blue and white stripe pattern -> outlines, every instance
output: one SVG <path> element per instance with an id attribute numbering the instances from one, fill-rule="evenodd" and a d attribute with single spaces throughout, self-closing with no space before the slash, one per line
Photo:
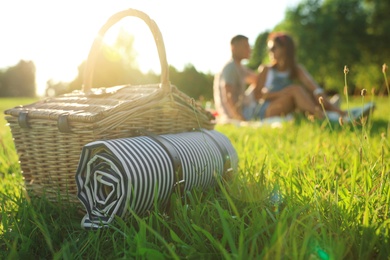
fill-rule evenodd
<path id="1" fill-rule="evenodd" d="M 107 225 L 112 222 L 115 216 L 124 217 L 130 207 L 136 214 L 142 214 L 153 208 L 155 200 L 160 205 L 164 205 L 168 200 L 176 185 L 184 185 L 184 190 L 189 190 L 195 187 L 207 188 L 216 184 L 216 177 L 220 179 L 227 170 L 237 172 L 238 162 L 238 156 L 229 139 L 222 134 L 214 130 L 201 130 L 183 133 L 154 136 L 141 136 L 121 139 L 96 141 L 85 145 L 82 151 L 76 175 L 76 181 L 78 189 L 78 197 L 84 206 L 87 212 L 82 221 L 82 226 L 86 228 L 98 228 Z"/>

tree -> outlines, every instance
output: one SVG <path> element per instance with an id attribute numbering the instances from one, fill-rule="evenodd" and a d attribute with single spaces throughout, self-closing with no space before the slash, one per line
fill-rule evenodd
<path id="1" fill-rule="evenodd" d="M 380 55 L 376 55 L 372 59 L 382 63 L 382 56 L 389 57 L 390 55 L 389 43 L 390 41 L 390 20 L 388 19 L 390 7 L 390 2 L 387 0 L 365 0 L 364 3 L 365 9 L 367 12 L 367 24 L 368 22 L 367 32 L 371 37 L 371 43 L 366 45 L 370 50 L 375 49 L 380 50 Z"/>
<path id="2" fill-rule="evenodd" d="M 9 68 L 0 74 L 0 95 L 4 97 L 34 97 L 36 89 L 35 77 L 35 73 L 36 69 L 34 63 L 31 61 L 27 61 L 21 60 L 17 65 Z"/>
<path id="3" fill-rule="evenodd" d="M 187 64 L 182 72 L 177 71 L 175 68 L 170 66 L 169 70 L 171 82 L 179 88 L 182 92 L 195 99 L 202 99 L 211 100 L 213 97 L 213 76 L 209 74 L 199 73 L 194 66 L 190 64 Z"/>
<path id="4" fill-rule="evenodd" d="M 261 33 L 256 39 L 255 44 L 253 48 L 252 55 L 248 63 L 248 67 L 252 69 L 253 70 L 257 70 L 260 64 L 265 63 L 265 62 L 267 58 L 267 39 L 269 35 L 268 31 Z"/>
<path id="5" fill-rule="evenodd" d="M 93 88 L 97 88 L 108 87 L 127 84 L 139 84 L 145 81 L 144 76 L 137 66 L 135 51 L 133 47 L 134 37 L 123 30 L 120 30 L 115 42 L 112 46 L 105 44 L 103 44 L 100 51 L 96 53 L 96 64 L 93 64 Z M 81 89 L 84 81 L 84 70 L 85 72 L 86 61 L 83 61 L 78 68 L 78 75 L 69 85 L 69 91 Z"/>

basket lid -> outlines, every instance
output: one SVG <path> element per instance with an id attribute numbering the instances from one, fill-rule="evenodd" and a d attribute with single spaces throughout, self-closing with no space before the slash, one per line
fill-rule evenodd
<path id="1" fill-rule="evenodd" d="M 88 94 L 81 91 L 76 91 L 55 97 L 44 99 L 28 105 L 21 105 L 4 111 L 4 114 L 19 117 L 19 120 L 27 120 L 27 114 L 29 119 L 39 119 L 58 120 L 59 117 L 66 115 L 69 121 L 88 122 L 95 122 L 102 119 L 108 114 L 125 109 L 128 109 L 133 102 L 140 103 L 141 98 L 145 103 L 154 98 L 158 98 L 162 93 L 161 89 L 158 84 L 152 85 L 133 86 L 131 85 L 97 89 L 92 89 Z"/>
<path id="2" fill-rule="evenodd" d="M 170 86 L 171 91 L 167 92 L 158 84 L 152 84 L 148 85 L 129 85 L 98 89 L 92 89 L 88 94 L 81 91 L 76 91 L 56 97 L 48 98 L 42 100 L 31 104 L 18 106 L 7 110 L 3 113 L 10 116 L 17 117 L 20 127 L 25 128 L 29 127 L 29 120 L 34 119 L 39 119 L 57 121 L 58 127 L 61 132 L 69 132 L 69 122 L 93 123 L 125 113 L 140 113 L 157 107 L 162 108 L 166 106 L 173 107 L 180 112 L 185 113 L 186 110 L 202 114 L 211 121 L 214 120 L 214 116 L 191 98 L 179 90 L 173 85 Z"/>

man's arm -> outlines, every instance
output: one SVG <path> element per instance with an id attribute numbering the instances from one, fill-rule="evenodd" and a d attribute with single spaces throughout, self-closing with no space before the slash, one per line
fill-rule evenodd
<path id="1" fill-rule="evenodd" d="M 255 72 L 249 69 L 247 70 L 247 74 L 245 78 L 245 82 L 249 85 L 256 84 L 258 80 L 258 73 Z"/>
<path id="2" fill-rule="evenodd" d="M 229 112 L 230 116 L 234 118 L 233 119 L 241 120 L 245 120 L 239 107 L 236 106 L 233 99 L 233 88 L 231 85 L 227 84 L 225 84 L 225 86 L 221 89 L 223 89 L 225 93 L 222 93 L 223 101 L 225 105 L 226 103 L 226 108 Z"/>

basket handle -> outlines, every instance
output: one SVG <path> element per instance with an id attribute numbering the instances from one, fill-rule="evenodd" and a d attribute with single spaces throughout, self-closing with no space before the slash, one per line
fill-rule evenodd
<path id="1" fill-rule="evenodd" d="M 151 19 L 148 15 L 141 11 L 134 9 L 126 9 L 128 10 L 121 11 L 111 16 L 107 21 L 101 28 L 96 36 L 89 53 L 84 73 L 83 88 L 83 92 L 86 93 L 90 92 L 92 88 L 92 82 L 95 64 L 96 64 L 97 54 L 100 50 L 102 46 L 102 42 L 104 35 L 110 27 L 119 21 L 123 18 L 129 16 L 137 17 L 144 21 L 149 28 L 153 35 L 157 49 L 160 61 L 161 69 L 161 87 L 165 90 L 169 90 L 170 86 L 168 68 L 164 43 L 161 33 L 155 21 Z"/>

